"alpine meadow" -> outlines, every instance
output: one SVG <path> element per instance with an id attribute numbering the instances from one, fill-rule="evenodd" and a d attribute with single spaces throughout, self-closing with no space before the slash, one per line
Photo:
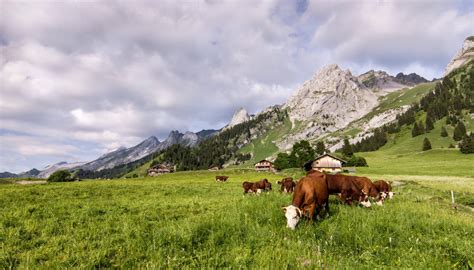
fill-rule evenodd
<path id="1" fill-rule="evenodd" d="M 105 2 L 45 1 L 35 3 L 3 0 L 0 24 L 0 171 L 0 249 L 0 269 L 474 269 L 474 32 L 474 3 L 467 1 L 346 1 L 330 2 L 317 0 L 248 2 L 244 1 Z"/>

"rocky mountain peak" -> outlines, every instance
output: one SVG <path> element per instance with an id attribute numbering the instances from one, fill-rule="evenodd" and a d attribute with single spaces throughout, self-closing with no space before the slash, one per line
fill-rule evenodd
<path id="1" fill-rule="evenodd" d="M 311 80 L 307 81 L 298 89 L 293 94 L 286 103 L 283 108 L 288 110 L 288 115 L 294 126 L 297 122 L 303 122 L 305 126 L 302 131 L 287 137 L 279 145 L 280 149 L 285 149 L 290 145 L 299 140 L 311 137 L 317 137 L 327 132 L 331 132 L 344 127 L 352 121 L 358 119 L 364 115 L 377 105 L 377 95 L 360 82 L 358 78 L 353 76 L 349 70 L 343 70 L 338 66 L 333 64 L 322 68 L 315 74 Z"/>
<path id="2" fill-rule="evenodd" d="M 461 49 L 454 57 L 447 66 L 445 72 L 444 76 L 448 75 L 450 73 L 456 69 L 462 66 L 472 59 L 474 59 L 474 36 L 469 36 L 471 37 L 466 38 Z"/>
<path id="3" fill-rule="evenodd" d="M 407 75 L 403 74 L 405 73 L 399 72 L 395 77 L 395 81 L 402 84 L 410 86 L 413 86 L 421 83 L 425 83 L 429 81 L 428 80 L 421 76 L 415 73 L 411 73 Z"/>
<path id="4" fill-rule="evenodd" d="M 250 117 L 246 109 L 242 108 L 241 108 L 235 112 L 230 122 L 227 126 L 226 128 L 229 128 L 241 123 L 245 122 L 250 120 Z"/>

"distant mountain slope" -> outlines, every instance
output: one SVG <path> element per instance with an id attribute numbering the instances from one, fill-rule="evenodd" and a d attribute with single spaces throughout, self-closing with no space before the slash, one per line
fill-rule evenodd
<path id="1" fill-rule="evenodd" d="M 45 167 L 42 171 L 38 171 L 36 177 L 41 178 L 47 178 L 53 173 L 56 171 L 61 170 L 67 170 L 75 168 L 80 166 L 84 164 L 86 162 L 81 162 L 69 163 L 64 161 Z"/>
<path id="2" fill-rule="evenodd" d="M 1 172 L 0 174 L 0 178 L 16 178 L 17 176 L 16 174 L 5 171 L 6 172 Z"/>
<path id="3" fill-rule="evenodd" d="M 445 70 L 445 76 L 449 74 L 453 71 L 460 67 L 461 67 L 466 64 L 471 60 L 474 59 L 474 36 L 470 36 L 465 40 L 461 49 L 460 50 L 453 58 L 447 66 Z"/>
<path id="4" fill-rule="evenodd" d="M 95 171 L 114 168 L 119 165 L 126 164 L 138 160 L 151 154 L 167 148 L 175 144 L 178 144 L 191 147 L 197 145 L 202 140 L 217 133 L 215 130 L 206 130 L 196 133 L 191 132 L 181 133 L 174 129 L 162 143 L 154 136 L 152 136 L 135 146 L 128 148 L 120 148 L 112 152 L 106 154 L 91 162 L 85 164 L 79 167 L 80 169 L 88 171 Z"/>

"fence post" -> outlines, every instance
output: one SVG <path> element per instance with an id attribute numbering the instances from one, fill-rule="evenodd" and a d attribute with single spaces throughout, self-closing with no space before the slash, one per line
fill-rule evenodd
<path id="1" fill-rule="evenodd" d="M 456 209 L 454 196 L 454 192 L 451 190 L 452 205 L 453 208 Z"/>

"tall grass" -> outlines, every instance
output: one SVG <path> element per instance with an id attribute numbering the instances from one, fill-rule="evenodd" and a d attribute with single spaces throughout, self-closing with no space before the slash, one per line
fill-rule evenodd
<path id="1" fill-rule="evenodd" d="M 0 268 L 150 268 L 321 268 L 376 268 L 381 267 L 438 268 L 467 268 L 473 265 L 474 214 L 470 211 L 451 209 L 449 196 L 443 193 L 443 186 L 431 187 L 404 178 L 404 185 L 395 187 L 399 195 L 381 207 L 366 209 L 341 205 L 331 197 L 331 216 L 319 222 L 302 222 L 294 232 L 285 228 L 285 219 L 280 207 L 290 204 L 291 196 L 277 192 L 275 183 L 272 192 L 258 196 L 243 195 L 241 185 L 244 180 L 256 181 L 266 176 L 272 183 L 284 176 L 241 170 L 222 172 L 230 176 L 228 183 L 216 183 L 213 179 L 214 174 L 209 172 L 178 173 L 152 178 L 141 178 L 133 180 L 93 181 L 58 183 L 36 186 L 1 185 Z M 467 198 L 473 199 L 472 192 Z M 296 176 L 299 172 L 289 172 Z"/>

